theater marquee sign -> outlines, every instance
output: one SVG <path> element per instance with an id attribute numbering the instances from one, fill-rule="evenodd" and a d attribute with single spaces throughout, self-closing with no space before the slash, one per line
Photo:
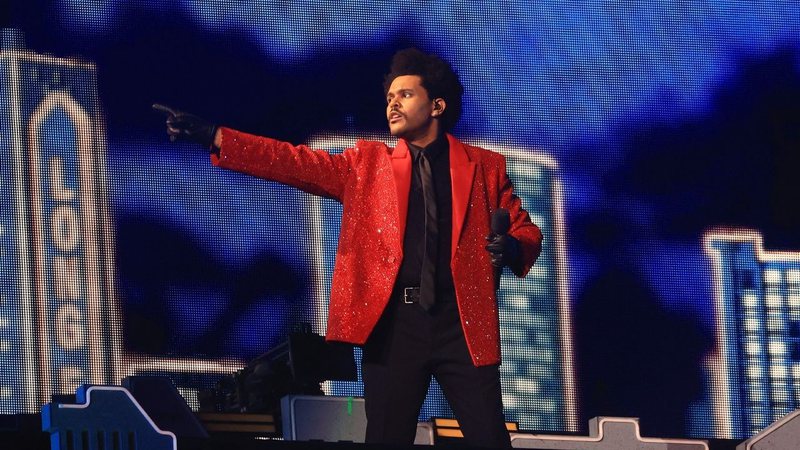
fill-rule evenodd
<path id="1" fill-rule="evenodd" d="M 2 165 L 2 208 L 0 221 L 0 358 L 15 363 L 0 365 L 0 395 L 3 412 L 35 411 L 55 393 L 71 393 L 82 383 L 104 384 L 119 380 L 119 335 L 116 304 L 113 300 L 113 246 L 105 187 L 105 152 L 94 65 L 88 63 L 35 54 L 20 48 L 4 48 L 0 55 L 1 144 L 7 163 Z"/>

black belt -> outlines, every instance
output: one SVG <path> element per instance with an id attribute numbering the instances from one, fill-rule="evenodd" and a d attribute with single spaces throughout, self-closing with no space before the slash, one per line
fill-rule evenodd
<path id="1" fill-rule="evenodd" d="M 411 304 L 418 303 L 420 299 L 420 287 L 407 287 L 402 290 L 403 298 L 403 303 L 407 304 Z"/>
<path id="2" fill-rule="evenodd" d="M 420 295 L 420 287 L 406 287 L 404 288 L 396 289 L 392 295 L 395 296 L 399 296 L 402 300 L 404 304 L 414 304 L 419 303 Z M 455 294 L 453 290 L 448 291 L 437 291 L 436 299 L 436 303 L 450 303 L 455 302 Z"/>

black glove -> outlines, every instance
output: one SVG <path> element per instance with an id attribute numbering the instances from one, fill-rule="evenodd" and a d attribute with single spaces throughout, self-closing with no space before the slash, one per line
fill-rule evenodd
<path id="1" fill-rule="evenodd" d="M 486 237 L 488 243 L 485 248 L 490 253 L 491 259 L 491 264 L 497 268 L 508 266 L 514 269 L 519 267 L 521 263 L 521 249 L 519 241 L 509 234 L 498 234 L 492 233 Z"/>
<path id="2" fill-rule="evenodd" d="M 165 113 L 167 116 L 166 122 L 167 128 L 167 132 L 170 137 L 170 141 L 182 140 L 197 143 L 211 150 L 217 129 L 217 125 L 209 122 L 197 116 L 184 112 L 175 110 L 167 106 L 159 104 L 152 104 L 153 109 Z"/>

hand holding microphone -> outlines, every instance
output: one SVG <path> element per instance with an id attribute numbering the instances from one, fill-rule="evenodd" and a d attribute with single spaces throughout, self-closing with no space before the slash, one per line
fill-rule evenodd
<path id="1" fill-rule="evenodd" d="M 170 137 L 170 141 L 187 141 L 197 143 L 209 149 L 213 146 L 217 129 L 217 125 L 209 122 L 197 116 L 159 104 L 153 104 L 152 108 L 167 115 L 166 123 L 167 127 L 167 132 Z"/>
<path id="2" fill-rule="evenodd" d="M 499 208 L 492 213 L 491 222 L 491 227 L 492 233 L 485 238 L 489 242 L 485 248 L 490 253 L 492 266 L 496 268 L 497 273 L 496 280 L 496 289 L 499 288 L 500 273 L 504 266 L 517 266 L 521 258 L 521 252 L 519 240 L 508 234 L 510 227 L 510 215 L 508 210 L 503 208 Z"/>

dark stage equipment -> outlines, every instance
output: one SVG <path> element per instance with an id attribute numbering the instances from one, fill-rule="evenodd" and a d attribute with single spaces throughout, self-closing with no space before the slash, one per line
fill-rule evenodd
<path id="1" fill-rule="evenodd" d="M 228 412 L 279 413 L 281 398 L 289 394 L 302 395 L 323 395 L 320 382 L 327 380 L 357 381 L 357 374 L 352 346 L 325 342 L 323 337 L 310 331 L 309 324 L 303 324 L 279 345 L 253 360 L 243 369 L 220 381 L 215 392 L 205 392 L 200 395 L 201 411 L 207 412 L 220 411 Z"/>

